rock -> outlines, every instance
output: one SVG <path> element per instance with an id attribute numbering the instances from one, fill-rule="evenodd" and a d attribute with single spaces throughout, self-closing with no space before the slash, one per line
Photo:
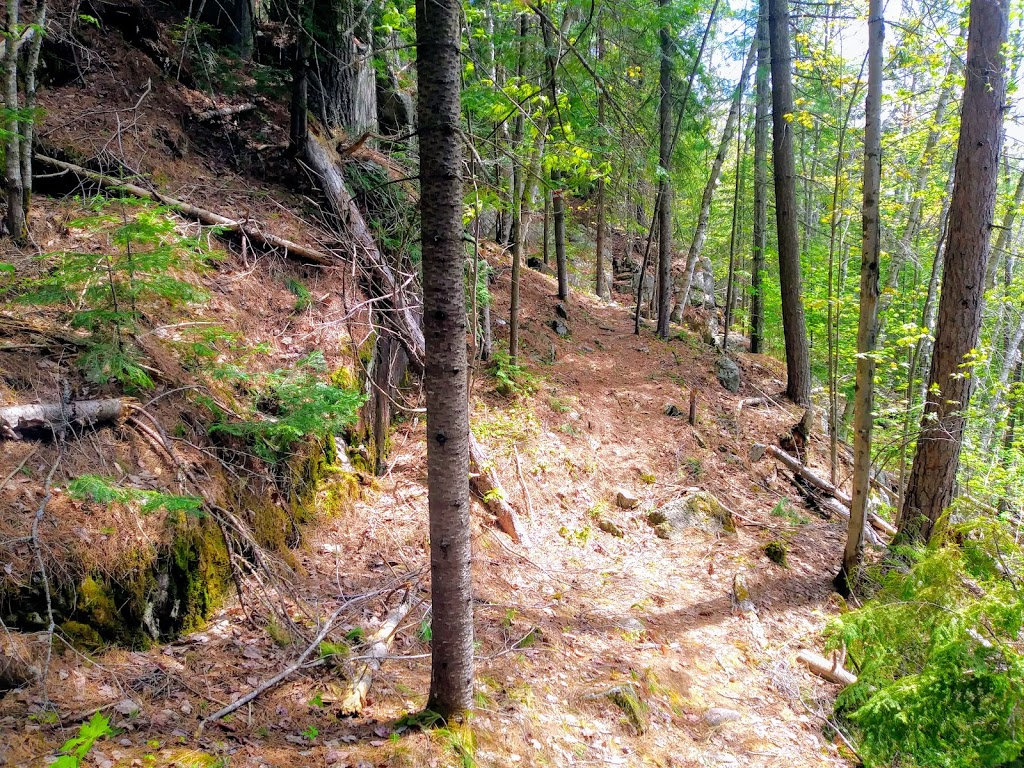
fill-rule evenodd
<path id="1" fill-rule="evenodd" d="M 736 533 L 735 521 L 731 512 L 709 493 L 701 491 L 676 500 L 671 501 L 649 514 L 647 520 L 660 538 L 672 538 L 680 532 L 690 528 L 696 528 L 711 533 Z"/>
<path id="2" fill-rule="evenodd" d="M 709 257 L 701 257 L 695 269 L 690 288 L 689 303 L 694 306 L 715 307 L 715 284 L 712 264 Z"/>
<path id="3" fill-rule="evenodd" d="M 125 716 L 131 716 L 141 711 L 139 706 L 133 699 L 126 698 L 117 703 L 114 707 L 115 711 Z"/>
<path id="4" fill-rule="evenodd" d="M 733 576 L 733 582 L 731 600 L 734 614 L 752 614 L 756 615 L 756 608 L 751 598 L 745 575 L 741 570 Z"/>
<path id="5" fill-rule="evenodd" d="M 557 335 L 563 338 L 569 336 L 570 330 L 567 324 L 562 319 L 558 319 L 550 321 L 550 327 L 555 331 Z"/>
<path id="6" fill-rule="evenodd" d="M 634 635 L 638 637 L 643 635 L 646 631 L 645 625 L 639 620 L 634 617 L 626 617 L 616 622 L 616 627 L 623 631 Z"/>
<path id="7" fill-rule="evenodd" d="M 767 449 L 766 445 L 758 443 L 754 443 L 750 448 L 748 452 L 748 458 L 751 463 L 759 462 L 764 456 Z"/>
<path id="8" fill-rule="evenodd" d="M 560 318 L 567 320 L 569 319 L 569 315 L 568 310 L 563 303 L 558 303 L 555 308 L 555 314 Z"/>
<path id="9" fill-rule="evenodd" d="M 613 522 L 602 518 L 596 522 L 599 529 L 616 537 L 622 538 L 624 534 L 623 530 Z"/>
<path id="10" fill-rule="evenodd" d="M 630 491 L 623 489 L 619 489 L 616 494 L 616 505 L 621 508 L 626 509 L 635 509 L 639 504 L 639 498 Z"/>
<path id="11" fill-rule="evenodd" d="M 730 392 L 735 393 L 739 391 L 741 383 L 741 374 L 737 363 L 727 356 L 723 355 L 718 358 L 716 365 L 716 376 L 724 388 Z"/>
<path id="12" fill-rule="evenodd" d="M 717 727 L 725 723 L 735 721 L 741 719 L 741 715 L 738 711 L 726 708 L 718 707 L 713 707 L 706 712 L 704 716 L 704 720 L 706 724 L 712 727 Z"/>
<path id="13" fill-rule="evenodd" d="M 535 256 L 527 257 L 527 265 L 529 268 L 549 276 L 555 276 L 556 274 L 552 267 L 544 263 L 542 259 Z"/>
<path id="14" fill-rule="evenodd" d="M 787 557 L 788 547 L 783 541 L 777 540 L 772 540 L 763 547 L 763 551 L 768 559 L 784 568 L 788 567 Z"/>
<path id="15" fill-rule="evenodd" d="M 683 416 L 683 412 L 675 405 L 671 403 L 665 404 L 664 411 L 665 415 L 673 418 L 677 418 Z"/>

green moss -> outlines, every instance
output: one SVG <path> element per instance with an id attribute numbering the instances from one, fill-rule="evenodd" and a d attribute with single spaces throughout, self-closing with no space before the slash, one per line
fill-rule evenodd
<path id="1" fill-rule="evenodd" d="M 341 389 L 352 390 L 361 390 L 362 386 L 358 378 L 351 368 L 347 366 L 343 366 L 336 369 L 330 373 L 329 380 L 330 384 Z"/>
<path id="2" fill-rule="evenodd" d="M 231 586 L 230 556 L 219 527 L 211 518 L 195 518 L 181 515 L 171 522 L 175 527 L 175 535 L 170 548 L 171 573 L 182 631 L 187 632 L 196 629 L 202 625 Z"/>
<path id="3" fill-rule="evenodd" d="M 783 567 L 788 567 L 787 557 L 788 547 L 784 542 L 777 540 L 772 540 L 763 547 L 764 554 L 773 562 Z"/>
<path id="4" fill-rule="evenodd" d="M 83 651 L 93 651 L 103 646 L 103 641 L 98 631 L 87 624 L 69 619 L 60 625 L 60 630 L 70 643 L 76 648 Z"/>
<path id="5" fill-rule="evenodd" d="M 91 576 L 87 576 L 80 584 L 78 590 L 79 604 L 77 613 L 85 619 L 88 625 L 100 631 L 112 632 L 116 630 L 121 622 L 116 604 L 113 599 L 109 587 Z"/>
<path id="6" fill-rule="evenodd" d="M 624 713 L 626 720 L 641 734 L 647 730 L 647 720 L 649 708 L 646 703 L 642 700 L 636 687 L 631 684 L 621 685 L 606 692 L 607 698 Z"/>

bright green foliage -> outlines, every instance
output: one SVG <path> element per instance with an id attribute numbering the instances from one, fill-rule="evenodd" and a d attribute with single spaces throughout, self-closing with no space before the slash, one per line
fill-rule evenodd
<path id="1" fill-rule="evenodd" d="M 181 512 L 195 516 L 203 516 L 203 499 L 196 497 L 171 494 L 158 491 L 141 489 L 116 485 L 115 481 L 96 475 L 86 475 L 79 477 L 69 483 L 68 492 L 74 499 L 89 500 L 103 505 L 120 504 L 128 506 L 138 505 L 139 512 L 146 514 L 162 509 L 171 512 Z"/>
<path id="2" fill-rule="evenodd" d="M 116 733 L 109 725 L 109 719 L 101 713 L 95 713 L 89 721 L 81 725 L 79 729 L 79 735 L 66 741 L 60 750 L 62 754 L 51 765 L 55 768 L 78 768 L 98 740 L 112 736 Z"/>
<path id="3" fill-rule="evenodd" d="M 295 442 L 307 436 L 334 434 L 355 421 L 357 410 L 365 400 L 365 396 L 356 390 L 339 387 L 325 381 L 327 368 L 322 352 L 316 351 L 298 361 L 293 369 L 279 369 L 253 378 L 249 388 L 257 403 L 251 420 L 236 422 L 221 421 L 211 426 L 210 431 L 240 436 L 248 440 L 259 457 L 271 463 L 277 463 L 287 454 Z"/>
<path id="4" fill-rule="evenodd" d="M 492 353 L 490 370 L 497 382 L 496 389 L 499 394 L 507 397 L 528 396 L 534 393 L 537 387 L 537 379 L 522 366 L 512 362 L 508 353 L 497 349 Z"/>
<path id="5" fill-rule="evenodd" d="M 77 361 L 89 380 L 101 384 L 111 379 L 141 390 L 154 384 L 140 362 L 132 337 L 148 312 L 160 306 L 176 306 L 204 300 L 208 294 L 181 276 L 186 270 L 200 269 L 208 257 L 200 241 L 179 234 L 170 208 L 130 199 L 98 200 L 88 203 L 91 214 L 70 223 L 69 227 L 106 239 L 109 248 L 102 251 L 66 251 L 41 257 L 53 267 L 44 276 L 25 282 L 16 299 L 21 304 L 60 305 L 67 309 L 71 326 L 89 331 L 86 348 Z"/>
<path id="6" fill-rule="evenodd" d="M 1004 765 L 1020 757 L 1024 745 L 1024 649 L 1020 640 L 1024 617 L 1024 605 L 1018 580 L 1024 556 L 1007 524 L 992 519 L 979 519 L 952 527 L 925 549 L 901 549 L 898 553 L 908 565 L 887 563 L 878 593 L 860 609 L 833 620 L 828 629 L 831 647 L 845 645 L 858 673 L 858 682 L 843 691 L 836 703 L 859 737 L 858 750 L 868 766 L 888 765 L 961 768 Z"/>

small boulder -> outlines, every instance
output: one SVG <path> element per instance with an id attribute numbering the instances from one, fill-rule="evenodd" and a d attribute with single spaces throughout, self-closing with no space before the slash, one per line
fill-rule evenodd
<path id="1" fill-rule="evenodd" d="M 568 320 L 569 316 L 568 310 L 563 303 L 558 303 L 555 308 L 555 313 L 558 317 L 563 319 Z"/>
<path id="2" fill-rule="evenodd" d="M 684 415 L 683 413 L 675 404 L 669 403 L 665 405 L 664 410 L 665 415 L 674 418 L 678 418 Z"/>
<path id="3" fill-rule="evenodd" d="M 704 720 L 706 724 L 712 727 L 717 727 L 726 723 L 741 719 L 741 715 L 738 711 L 726 708 L 718 707 L 713 707 L 706 712 L 704 716 Z"/>
<path id="4" fill-rule="evenodd" d="M 727 356 L 723 355 L 718 358 L 716 366 L 716 376 L 724 388 L 730 392 L 735 393 L 739 391 L 741 383 L 741 374 L 737 363 Z"/>
<path id="5" fill-rule="evenodd" d="M 556 319 L 551 321 L 550 322 L 550 326 L 558 336 L 563 338 L 569 336 L 570 330 L 567 324 L 562 319 Z"/>
<path id="6" fill-rule="evenodd" d="M 615 537 L 621 538 L 625 535 L 621 528 L 612 521 L 602 518 L 597 521 L 597 525 L 599 529 Z"/>
<path id="7" fill-rule="evenodd" d="M 732 513 L 712 495 L 706 492 L 701 491 L 667 503 L 649 514 L 647 520 L 660 538 L 671 539 L 683 530 L 695 528 L 711 533 L 736 533 L 736 525 Z"/>
<path id="8" fill-rule="evenodd" d="M 639 499 L 636 495 L 629 491 L 624 489 L 619 489 L 616 494 L 616 505 L 621 508 L 626 509 L 635 509 L 639 504 Z"/>

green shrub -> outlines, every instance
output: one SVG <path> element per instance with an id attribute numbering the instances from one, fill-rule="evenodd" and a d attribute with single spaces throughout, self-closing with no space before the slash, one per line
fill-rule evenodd
<path id="1" fill-rule="evenodd" d="M 494 350 L 491 357 L 491 363 L 489 370 L 496 380 L 496 389 L 498 393 L 506 397 L 527 396 L 534 394 L 537 389 L 537 379 L 524 366 L 513 363 L 509 353 L 499 350 Z"/>
<path id="2" fill-rule="evenodd" d="M 60 305 L 66 308 L 71 326 L 89 331 L 84 351 L 76 361 L 89 380 L 100 384 L 112 379 L 135 389 L 151 388 L 153 383 L 142 364 L 133 338 L 144 315 L 159 304 L 173 306 L 204 300 L 207 292 L 180 277 L 184 271 L 202 267 L 208 257 L 200 241 L 180 235 L 170 208 L 132 199 L 98 200 L 87 203 L 91 214 L 72 222 L 68 226 L 106 239 L 111 248 L 103 251 L 65 251 L 40 257 L 53 268 L 40 277 L 27 281 L 19 287 L 16 299 L 21 304 Z"/>
<path id="3" fill-rule="evenodd" d="M 859 740 L 861 756 L 867 766 L 889 765 L 957 768 L 1002 766 L 1020 758 L 1024 745 L 1024 646 L 1021 641 L 1024 607 L 1019 579 L 1024 558 L 1007 524 L 991 519 L 981 519 L 952 526 L 926 549 L 897 549 L 899 560 L 883 565 L 877 592 L 863 607 L 833 620 L 827 630 L 830 648 L 845 645 L 858 674 L 858 682 L 842 691 L 836 706 Z"/>
<path id="4" fill-rule="evenodd" d="M 296 442 L 306 436 L 335 434 L 355 421 L 357 411 L 366 398 L 361 392 L 336 386 L 325 381 L 327 368 L 322 352 L 316 351 L 296 362 L 295 368 L 276 370 L 254 378 L 248 385 L 256 403 L 251 419 L 243 421 L 228 421 L 221 419 L 210 427 L 210 433 L 220 432 L 241 437 L 249 442 L 257 456 L 270 463 L 276 463 L 285 457 Z"/>

